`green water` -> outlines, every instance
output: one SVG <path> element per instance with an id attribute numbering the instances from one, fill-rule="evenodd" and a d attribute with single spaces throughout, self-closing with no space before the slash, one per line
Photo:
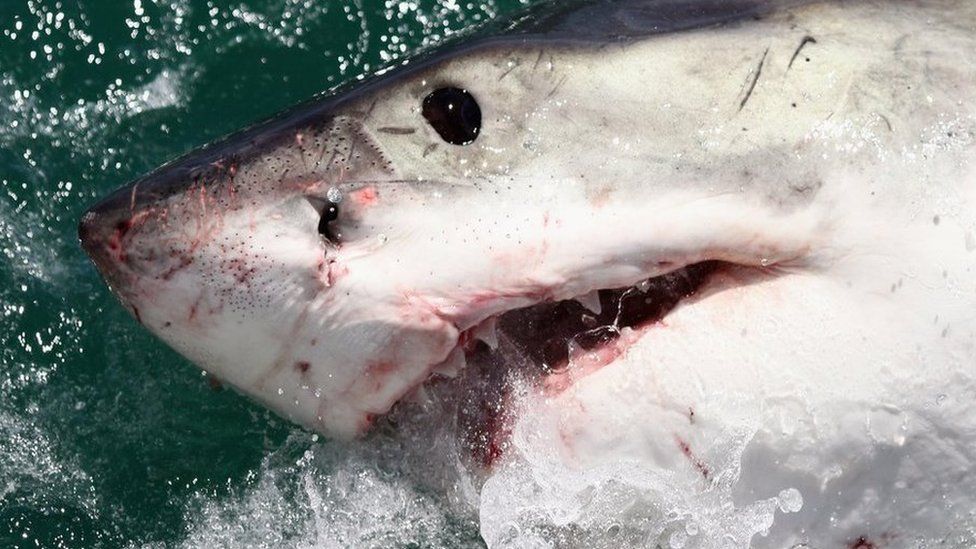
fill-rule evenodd
<path id="1" fill-rule="evenodd" d="M 0 336 L 0 547 L 231 546 L 467 546 L 479 544 L 475 517 L 449 512 L 436 496 L 414 489 L 370 463 L 288 424 L 234 393 L 210 387 L 199 371 L 146 333 L 113 300 L 76 243 L 76 223 L 84 209 L 102 195 L 175 156 L 329 88 L 477 27 L 480 23 L 522 9 L 527 0 L 493 0 L 459 4 L 451 0 L 376 1 L 356 0 L 0 0 Z"/>

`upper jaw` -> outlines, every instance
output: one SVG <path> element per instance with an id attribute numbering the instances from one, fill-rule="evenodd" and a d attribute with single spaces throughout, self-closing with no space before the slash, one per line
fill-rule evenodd
<path id="1" fill-rule="evenodd" d="M 466 245 L 449 239 L 437 260 L 415 245 L 426 238 L 395 239 L 369 254 L 352 244 L 339 251 L 338 260 L 348 272 L 318 294 L 305 296 L 313 303 L 294 315 L 293 325 L 280 332 L 281 353 L 239 372 L 253 356 L 239 353 L 221 364 L 192 355 L 206 368 L 215 367 L 228 381 L 280 411 L 319 431 L 346 436 L 364 432 L 376 415 L 384 413 L 432 374 L 457 365 L 458 352 L 465 351 L 472 337 L 492 337 L 475 329 L 498 319 L 506 320 L 503 331 L 513 332 L 518 315 L 505 315 L 533 305 L 580 298 L 596 290 L 622 288 L 705 261 L 718 260 L 764 268 L 804 257 L 814 244 L 817 220 L 807 215 L 788 216 L 719 198 L 680 200 L 639 205 L 621 203 L 598 206 L 573 202 L 559 209 L 509 208 L 512 226 L 475 227 L 492 244 Z M 119 194 L 85 216 L 78 231 L 84 246 L 116 291 L 131 293 L 142 277 L 130 271 L 108 245 L 123 223 L 148 207 L 136 199 L 141 211 Z M 365 349 L 356 357 L 358 342 L 341 339 L 349 328 L 382 324 L 385 347 Z M 345 293 L 363 301 L 345 305 L 349 318 L 335 317 L 333 327 L 311 321 L 329 305 L 315 301 L 328 294 L 339 300 Z M 189 325 L 179 339 L 161 328 L 163 317 L 143 311 L 149 326 L 179 349 L 199 334 Z M 390 273 L 392 254 L 397 254 L 403 265 L 424 260 L 437 266 L 435 277 L 423 268 Z M 469 220 L 457 213 L 457 227 L 439 228 L 431 234 L 461 234 Z M 399 225 L 409 228 L 432 215 L 409 215 Z M 517 247 L 505 234 L 532 235 Z M 253 374 L 261 368 L 275 370 L 271 376 Z M 321 386 L 329 398 L 311 398 Z M 332 374 L 343 374 L 341 391 Z M 313 269 L 311 247 L 307 265 L 295 267 Z M 438 218 L 437 223 L 453 221 L 449 215 Z M 335 358 L 338 348 L 348 360 Z M 696 220 L 710 218 L 707 226 Z"/>
<path id="2" fill-rule="evenodd" d="M 804 260 L 817 245 L 819 220 L 808 212 L 788 215 L 720 198 L 714 200 L 680 201 L 670 209 L 654 211 L 623 205 L 590 212 L 588 224 L 579 223 L 580 212 L 568 211 L 557 217 L 553 212 L 538 216 L 539 225 L 512 227 L 539 239 L 508 247 L 502 239 L 490 247 L 482 241 L 480 248 L 459 246 L 439 248 L 440 260 L 412 247 L 414 243 L 428 241 L 411 232 L 411 240 L 393 238 L 383 250 L 360 256 L 349 250 L 348 276 L 333 289 L 341 293 L 343 283 L 352 283 L 360 290 L 360 299 L 389 309 L 390 341 L 399 341 L 401 346 L 386 354 L 403 362 L 394 365 L 399 372 L 392 385 L 370 387 L 364 380 L 376 380 L 367 367 L 373 357 L 363 357 L 356 388 L 344 404 L 372 415 L 384 412 L 436 372 L 449 372 L 462 364 L 458 356 L 471 351 L 471 341 L 480 338 L 494 348 L 492 325 L 502 322 L 502 332 L 517 332 L 519 323 L 530 321 L 532 306 L 577 299 L 592 304 L 591 292 L 615 289 L 619 292 L 669 273 L 682 273 L 699 265 L 730 264 L 768 270 L 777 265 L 795 265 Z M 425 269 L 397 271 L 396 276 L 373 277 L 370 273 L 389 273 L 390 253 L 402 258 L 421 258 L 438 267 L 434 277 Z M 597 323 L 612 323 L 613 293 L 606 293 L 608 310 L 597 316 Z M 634 325 L 616 326 L 617 330 L 659 320 L 657 313 L 633 321 Z M 358 421 L 353 432 L 361 432 L 370 422 Z M 685 291 L 692 292 L 705 282 L 702 278 Z M 327 420 L 318 426 L 328 432 L 333 429 Z M 696 221 L 705 218 L 712 220 L 706 225 Z"/>

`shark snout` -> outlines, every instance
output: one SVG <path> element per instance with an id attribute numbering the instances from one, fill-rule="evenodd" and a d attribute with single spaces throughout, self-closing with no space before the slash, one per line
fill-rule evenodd
<path id="1" fill-rule="evenodd" d="M 78 225 L 78 237 L 82 247 L 104 277 L 111 282 L 112 287 L 118 290 L 124 289 L 131 275 L 142 272 L 149 263 L 158 262 L 156 250 L 147 250 L 144 242 L 137 244 L 140 234 L 154 231 L 160 236 L 159 227 L 166 220 L 167 210 L 166 203 L 173 197 L 185 194 L 191 183 L 181 169 L 164 169 L 159 172 L 119 189 L 85 212 Z"/>
<path id="2" fill-rule="evenodd" d="M 127 204 L 122 198 L 121 193 L 117 192 L 88 210 L 82 217 L 78 226 L 78 237 L 83 248 L 102 274 L 108 278 L 114 279 L 118 261 L 123 257 L 121 245 L 129 224 L 125 220 L 128 209 Z"/>

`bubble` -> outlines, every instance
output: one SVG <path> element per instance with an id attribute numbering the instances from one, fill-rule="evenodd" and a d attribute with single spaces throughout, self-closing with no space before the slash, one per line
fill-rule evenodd
<path id="1" fill-rule="evenodd" d="M 677 530 L 673 532 L 669 538 L 669 546 L 673 549 L 683 549 L 686 545 L 688 541 L 689 537 L 687 533 L 683 530 Z"/>

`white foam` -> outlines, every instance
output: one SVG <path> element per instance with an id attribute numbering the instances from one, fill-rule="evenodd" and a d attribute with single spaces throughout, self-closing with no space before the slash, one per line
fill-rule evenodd
<path id="1" fill-rule="evenodd" d="M 656 547 L 716 549 L 748 547 L 753 537 L 767 533 L 781 507 L 797 508 L 793 492 L 784 492 L 787 496 L 744 501 L 733 492 L 739 477 L 743 453 L 753 434 L 740 431 L 717 444 L 718 450 L 711 455 L 709 478 L 692 483 L 684 476 L 650 463 L 627 459 L 579 469 L 567 467 L 544 441 L 515 437 L 516 458 L 508 461 L 485 484 L 481 494 L 481 533 L 490 547 Z"/>
<path id="2" fill-rule="evenodd" d="M 406 440 L 399 434 L 374 436 L 367 442 L 348 446 L 316 441 L 306 433 L 295 430 L 284 445 L 268 455 L 243 488 L 223 497 L 201 494 L 187 508 L 186 517 L 189 533 L 181 547 L 225 546 L 319 548 L 344 547 L 393 547 L 415 544 L 427 547 L 456 547 L 478 541 L 470 510 L 464 515 L 465 488 L 457 475 L 459 467 L 435 461 L 450 455 L 439 448 L 436 436 L 426 444 L 427 451 L 418 451 L 419 439 Z"/>

